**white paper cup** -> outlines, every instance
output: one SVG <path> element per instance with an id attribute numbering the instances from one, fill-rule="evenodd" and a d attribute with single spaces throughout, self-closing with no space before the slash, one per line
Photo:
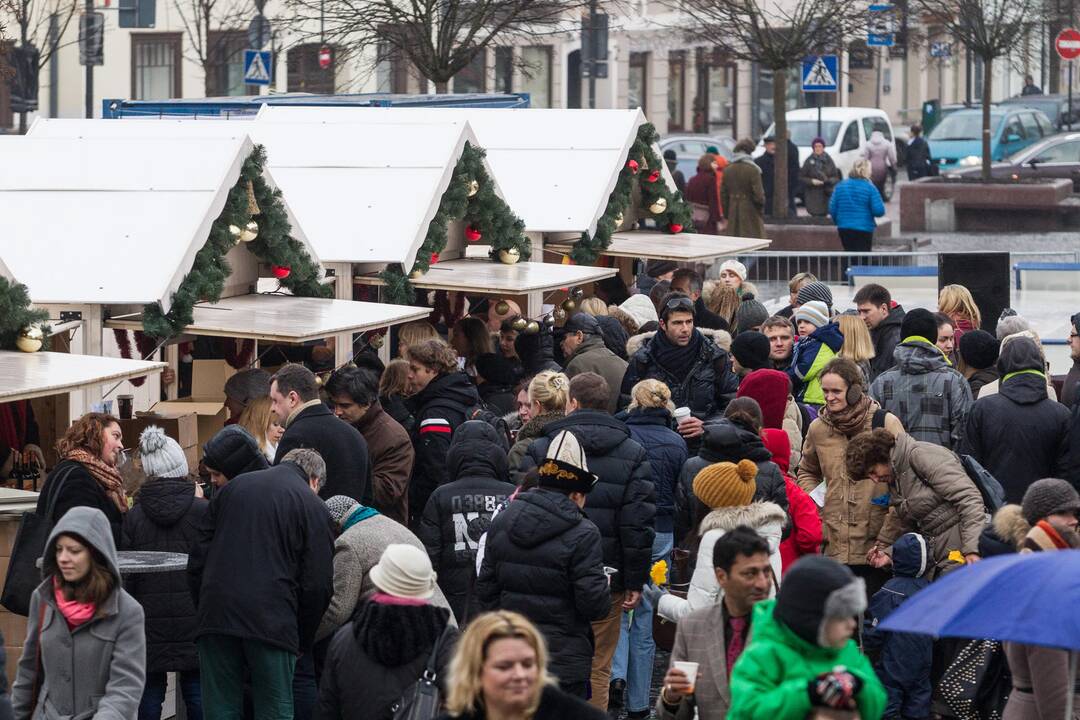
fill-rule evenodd
<path id="1" fill-rule="evenodd" d="M 684 421 L 691 416 L 691 412 L 690 408 L 686 407 L 680 407 L 675 409 L 673 416 L 677 424 L 681 424 Z"/>
<path id="2" fill-rule="evenodd" d="M 688 661 L 673 661 L 673 667 L 685 673 L 691 686 L 690 690 L 688 691 L 691 695 L 694 691 L 694 688 L 699 667 L 699 663 Z"/>

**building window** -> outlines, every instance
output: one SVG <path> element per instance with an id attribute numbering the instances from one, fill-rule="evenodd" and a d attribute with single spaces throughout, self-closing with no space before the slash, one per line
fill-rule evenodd
<path id="1" fill-rule="evenodd" d="M 458 72 L 453 78 L 452 93 L 484 93 L 486 89 L 486 58 L 487 54 L 485 50 L 480 50 L 472 59 L 467 66 Z"/>
<path id="2" fill-rule="evenodd" d="M 494 92 L 507 94 L 512 92 L 512 85 L 514 61 L 513 53 L 514 51 L 512 47 L 495 47 L 494 88 Z"/>
<path id="3" fill-rule="evenodd" d="M 296 46 L 289 50 L 286 57 L 287 73 L 287 92 L 303 92 L 319 94 L 331 94 L 335 93 L 334 76 L 334 64 L 323 70 L 319 65 L 318 56 L 321 45 L 314 43 Z"/>
<path id="4" fill-rule="evenodd" d="M 647 112 L 647 103 L 646 99 L 647 87 L 647 77 L 648 53 L 631 53 L 629 63 L 629 76 L 628 109 L 640 108 L 643 112 Z"/>
<path id="5" fill-rule="evenodd" d="M 530 94 L 532 108 L 550 108 L 552 91 L 552 48 L 548 46 L 530 46 L 522 48 L 522 91 Z"/>
<path id="6" fill-rule="evenodd" d="M 668 131 L 683 130 L 685 121 L 686 107 L 685 103 L 686 85 L 686 55 L 685 51 L 670 52 L 669 59 L 668 92 Z"/>
<path id="7" fill-rule="evenodd" d="M 210 65 L 207 70 L 206 95 L 210 97 L 225 96 L 238 96 L 258 93 L 243 82 L 244 70 L 244 51 L 248 45 L 246 32 L 238 30 L 211 31 L 208 40 L 208 56 Z"/>
<path id="8" fill-rule="evenodd" d="M 408 61 L 402 58 L 399 52 L 388 43 L 378 43 L 377 50 L 376 79 L 377 86 L 376 91 L 382 93 L 404 94 L 409 92 L 408 85 Z"/>
<path id="9" fill-rule="evenodd" d="M 182 38 L 181 33 L 131 33 L 132 49 L 132 97 L 137 100 L 155 100 L 176 98 L 181 97 L 181 56 Z"/>
<path id="10" fill-rule="evenodd" d="M 736 65 L 716 48 L 697 48 L 695 56 L 697 83 L 697 93 L 694 100 L 692 128 L 695 133 L 726 134 L 736 137 L 736 119 L 734 111 L 737 101 Z"/>

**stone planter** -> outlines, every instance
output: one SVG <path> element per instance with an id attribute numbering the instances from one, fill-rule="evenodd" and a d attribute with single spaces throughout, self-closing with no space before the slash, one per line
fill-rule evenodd
<path id="1" fill-rule="evenodd" d="M 932 177 L 899 186 L 900 200 L 900 232 L 905 233 L 913 232 L 990 231 L 1042 232 L 1068 229 L 1080 220 L 1080 206 L 1070 200 L 1073 184 L 1068 178 L 1019 183 L 997 182 L 987 183 Z"/>
<path id="2" fill-rule="evenodd" d="M 843 248 L 836 227 L 830 218 L 819 218 L 799 217 L 790 219 L 785 223 L 770 222 L 766 217 L 765 234 L 772 242 L 768 250 L 803 252 L 807 251 L 842 252 Z M 874 236 L 875 243 L 892 238 L 892 225 L 889 217 L 878 218 L 878 224 Z"/>

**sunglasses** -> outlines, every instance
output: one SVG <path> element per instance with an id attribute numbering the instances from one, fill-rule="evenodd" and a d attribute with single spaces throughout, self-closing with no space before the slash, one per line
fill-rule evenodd
<path id="1" fill-rule="evenodd" d="M 693 301 L 686 297 L 669 299 L 665 304 L 665 309 L 669 311 L 682 310 L 693 311 L 694 307 Z"/>

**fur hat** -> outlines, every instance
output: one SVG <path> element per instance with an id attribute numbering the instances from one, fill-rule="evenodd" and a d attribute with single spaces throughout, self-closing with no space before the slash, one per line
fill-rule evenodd
<path id="1" fill-rule="evenodd" d="M 721 265 L 719 270 L 721 274 L 724 270 L 728 270 L 736 274 L 742 281 L 746 281 L 748 273 L 746 266 L 737 260 L 733 259 L 727 259 Z"/>
<path id="2" fill-rule="evenodd" d="M 626 313 L 637 323 L 639 330 L 648 322 L 658 322 L 658 316 L 655 305 L 653 304 L 648 295 L 642 294 L 637 294 L 631 296 L 618 307 Z"/>
<path id="3" fill-rule="evenodd" d="M 560 432 L 554 437 L 549 445 L 545 461 L 539 468 L 539 485 L 569 493 L 573 492 L 588 493 L 597 482 L 597 477 L 589 472 L 585 454 L 576 436 L 569 431 L 565 430 Z"/>
<path id="4" fill-rule="evenodd" d="M 933 313 L 923 308 L 916 308 L 907 311 L 901 323 L 901 340 L 905 340 L 910 337 L 921 337 L 933 344 L 937 342 L 937 322 Z"/>
<path id="5" fill-rule="evenodd" d="M 774 610 L 774 617 L 802 639 L 814 645 L 824 646 L 824 631 L 827 620 L 860 616 L 867 606 L 864 580 L 856 577 L 850 569 L 834 560 L 823 556 L 811 555 L 799 559 L 785 575 L 779 590 Z"/>
<path id="6" fill-rule="evenodd" d="M 180 478 L 188 476 L 189 471 L 188 464 L 183 450 L 173 438 L 167 436 L 162 428 L 155 426 L 149 426 L 142 431 L 139 441 L 139 456 L 143 471 L 147 477 Z"/>
<path id="7" fill-rule="evenodd" d="M 833 304 L 833 297 L 831 291 L 827 285 L 818 281 L 814 281 L 805 285 L 798 291 L 797 296 L 796 303 L 802 305 L 812 301 L 818 301 L 825 304 L 830 310 Z"/>
<path id="8" fill-rule="evenodd" d="M 962 333 L 959 343 L 959 354 L 966 365 L 975 369 L 984 369 L 993 368 L 998 358 L 1000 344 L 996 337 L 988 332 L 978 329 Z"/>
<path id="9" fill-rule="evenodd" d="M 1080 512 L 1080 495 L 1072 485 L 1064 480 L 1053 478 L 1045 478 L 1036 481 L 1029 486 L 1025 492 L 1022 501 L 1023 516 L 1029 525 L 1035 525 L 1038 521 L 1046 519 L 1050 514 L 1075 514 Z"/>
<path id="10" fill-rule="evenodd" d="M 806 321 L 812 324 L 816 328 L 820 328 L 826 325 L 830 322 L 829 315 L 829 310 L 825 303 L 820 301 L 814 300 L 805 303 L 795 310 L 794 317 L 794 322 Z"/>
<path id="11" fill-rule="evenodd" d="M 753 371 L 770 368 L 770 342 L 767 336 L 757 331 L 746 331 L 739 334 L 732 340 L 731 353 L 743 368 L 749 371 Z"/>
<path id="12" fill-rule="evenodd" d="M 425 600 L 430 599 L 434 594 L 436 586 L 436 576 L 427 552 L 412 545 L 402 544 L 389 544 L 383 552 L 378 563 L 370 571 L 369 576 L 377 589 L 386 594 L 398 597 Z"/>
<path id="13" fill-rule="evenodd" d="M 722 507 L 734 507 L 748 505 L 752 502 L 756 489 L 757 466 L 752 460 L 744 459 L 735 464 L 730 462 L 715 463 L 704 468 L 695 476 L 692 486 L 695 496 L 710 509 Z"/>

